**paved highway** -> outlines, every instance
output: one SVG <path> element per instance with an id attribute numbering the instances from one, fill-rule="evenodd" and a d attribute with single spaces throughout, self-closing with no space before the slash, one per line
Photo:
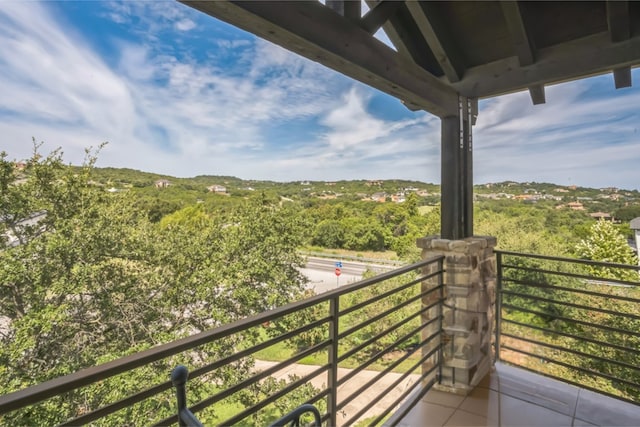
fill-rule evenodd
<path id="1" fill-rule="evenodd" d="M 321 293 L 326 291 L 348 283 L 352 283 L 362 279 L 362 274 L 368 269 L 379 273 L 393 269 L 396 267 L 387 265 L 371 264 L 349 261 L 342 261 L 341 276 L 335 276 L 335 263 L 341 259 L 333 259 L 313 257 L 307 257 L 306 267 L 300 270 L 308 279 L 307 288 L 314 289 L 316 293 Z"/>

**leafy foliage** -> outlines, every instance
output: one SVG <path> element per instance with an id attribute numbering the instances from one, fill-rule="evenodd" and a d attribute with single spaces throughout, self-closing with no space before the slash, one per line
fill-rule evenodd
<path id="1" fill-rule="evenodd" d="M 0 252 L 0 312 L 3 322 L 0 338 L 0 363 L 4 380 L 0 388 L 3 394 L 222 324 L 289 302 L 302 296 L 301 259 L 295 250 L 301 245 L 304 227 L 301 217 L 289 207 L 275 205 L 262 198 L 248 200 L 234 208 L 211 215 L 199 206 L 183 209 L 154 224 L 130 192 L 110 193 L 90 182 L 95 157 L 89 153 L 85 167 L 80 169 L 64 166 L 60 151 L 45 157 L 38 154 L 37 149 L 23 172 L 19 172 L 3 153 L 0 160 L 0 214 L 4 248 Z M 127 379 L 117 377 L 63 399 L 63 403 L 44 404 L 17 413 L 4 420 L 15 425 L 57 423 L 101 404 L 121 397 L 127 387 L 139 388 L 163 380 L 176 360 L 171 359 L 162 364 L 130 373 Z M 180 357 L 196 364 L 222 353 L 231 347 L 257 341 L 259 335 L 248 331 L 233 342 L 212 343 Z M 130 413 L 118 413 L 109 424 L 141 424 L 162 407 L 170 408 L 165 396 Z M 250 365 L 234 367 L 218 372 L 216 381 L 229 381 L 249 372 Z"/>
<path id="2" fill-rule="evenodd" d="M 587 237 L 581 241 L 576 247 L 577 253 L 582 257 L 590 260 L 621 264 L 633 265 L 637 265 L 637 258 L 633 251 L 628 245 L 623 235 L 619 233 L 612 223 L 607 221 L 598 221 L 593 224 Z M 638 273 L 630 270 L 628 271 L 606 267 L 596 266 L 592 266 L 590 269 L 591 274 L 604 278 L 608 278 L 624 280 L 638 280 Z"/>

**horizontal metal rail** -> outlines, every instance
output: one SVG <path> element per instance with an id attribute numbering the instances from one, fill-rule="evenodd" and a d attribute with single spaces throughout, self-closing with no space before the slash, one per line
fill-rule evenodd
<path id="1" fill-rule="evenodd" d="M 536 272 L 538 273 L 564 277 L 570 277 L 580 279 L 594 281 L 594 276 L 586 274 L 581 274 L 569 272 L 556 271 L 533 267 L 526 267 L 502 263 L 502 269 L 519 270 L 529 272 Z M 600 278 L 600 281 L 608 283 L 614 283 L 618 285 L 633 286 L 640 286 L 640 283 L 618 279 L 612 278 Z"/>
<path id="2" fill-rule="evenodd" d="M 439 351 L 439 347 L 437 347 L 424 355 L 415 363 L 414 363 L 410 369 L 399 377 L 391 384 L 376 396 L 370 399 L 369 403 L 363 407 L 348 420 L 345 423 L 345 425 L 351 425 L 367 412 L 372 407 L 382 399 L 387 393 L 395 388 L 413 372 L 416 368 L 420 366 L 429 358 L 435 355 Z M 420 379 L 414 383 L 411 387 L 391 404 L 387 408 L 386 413 L 390 411 L 407 396 L 414 387 L 420 384 L 422 380 L 436 370 L 437 366 L 434 366 L 420 377 Z M 374 425 L 376 423 L 370 423 Z"/>
<path id="3" fill-rule="evenodd" d="M 569 323 L 573 323 L 577 325 L 585 326 L 608 331 L 640 337 L 640 331 L 633 331 L 590 322 L 575 319 L 558 315 L 551 315 L 547 313 L 510 304 L 503 303 L 502 307 L 509 310 L 525 312 L 542 317 L 552 317 L 556 320 L 560 320 Z"/>
<path id="4" fill-rule="evenodd" d="M 634 387 L 640 392 L 640 384 L 629 381 L 591 369 L 581 367 L 547 356 L 524 350 L 523 349 L 503 344 L 503 348 L 530 356 L 542 359 L 546 362 L 555 364 L 579 371 L 586 374 L 606 379 L 611 381 L 618 382 Z"/>
<path id="5" fill-rule="evenodd" d="M 548 284 L 544 283 L 538 283 L 531 280 L 527 280 L 508 278 L 504 278 L 502 281 L 512 283 L 548 290 L 558 290 L 586 295 L 601 297 L 622 301 L 640 303 L 640 299 L 636 298 L 613 294 L 610 294 L 582 289 Z M 535 269 L 520 269 L 524 271 L 539 271 Z M 571 275 L 571 277 L 576 277 L 577 275 Z M 586 276 L 579 275 L 581 278 Z M 552 274 L 551 272 L 546 274 Z"/>
<path id="6" fill-rule="evenodd" d="M 541 346 L 558 351 L 570 353 L 581 357 L 594 359 L 602 362 L 619 366 L 627 369 L 639 371 L 640 373 L 640 366 L 631 364 L 584 352 L 538 340 L 504 332 L 502 332 L 502 336 L 522 341 Z M 544 355 L 539 357 L 544 358 Z M 631 383 L 629 384 L 636 385 Z"/>
<path id="7" fill-rule="evenodd" d="M 420 385 L 422 380 L 423 380 L 434 374 L 439 367 L 435 365 L 431 368 L 422 374 L 420 380 L 415 382 L 410 386 L 386 409 L 371 422 L 370 425 L 378 425 L 391 411 L 395 407 L 405 400 L 410 393 L 414 391 L 416 387 Z M 402 411 L 398 413 L 396 418 L 398 421 L 403 419 L 409 412 L 419 401 L 435 384 L 439 380 L 436 378 L 432 378 L 426 385 L 422 386 L 419 392 L 413 401 L 408 404 Z M 398 425 L 396 423 L 392 425 Z"/>
<path id="8" fill-rule="evenodd" d="M 195 414 L 230 397 L 247 387 L 259 384 L 264 379 L 308 356 L 325 354 L 331 348 L 343 347 L 343 355 L 333 363 L 320 364 L 312 373 L 287 384 L 279 390 L 241 411 L 222 423 L 235 424 L 263 409 L 294 390 L 308 383 L 313 378 L 337 369 L 337 364 L 401 328 L 407 329 L 411 321 L 417 323 L 401 337 L 357 366 L 332 389 L 326 388 L 319 390 L 305 402 L 298 403 L 315 404 L 335 394 L 339 385 L 405 343 L 425 328 L 441 320 L 441 315 L 425 322 L 424 313 L 442 303 L 442 298 L 426 307 L 420 301 L 425 295 L 442 290 L 442 285 L 406 296 L 395 306 L 373 314 L 357 324 L 344 324 L 347 315 L 352 323 L 357 317 L 352 314 L 379 301 L 387 300 L 395 294 L 411 289 L 427 279 L 443 275 L 442 261 L 444 257 L 440 256 L 402 267 L 356 283 L 346 285 L 336 289 L 188 337 L 55 379 L 0 397 L 0 414 L 8 413 L 58 395 L 90 385 L 169 358 L 244 332 L 252 328 L 261 328 L 268 322 L 277 322 L 287 316 L 314 308 L 316 318 L 301 326 L 288 330 L 254 345 L 236 350 L 232 353 L 202 366 L 196 366 L 189 374 L 190 381 L 235 363 L 254 357 L 257 352 L 298 337 L 312 330 L 326 331 L 332 322 L 339 322 L 341 332 L 308 347 L 283 361 L 239 381 L 184 409 Z M 107 404 L 66 421 L 64 425 L 87 424 L 153 397 L 170 389 L 172 385 L 171 381 L 166 381 L 136 392 L 118 401 Z M 420 274 L 415 278 L 378 293 L 372 297 L 332 313 L 328 302 L 337 307 L 339 300 L 344 306 L 345 296 L 418 270 L 432 264 L 438 264 L 438 270 L 427 274 Z M 401 309 L 411 311 L 404 318 L 352 348 L 344 348 L 344 339 Z M 439 330 L 407 351 L 375 377 L 376 381 L 399 366 L 403 361 L 410 357 L 423 345 L 436 346 L 428 355 L 432 358 L 439 350 Z M 157 426 L 178 422 L 178 413 L 157 422 Z M 422 357 L 402 378 L 415 370 L 426 358 Z M 324 423 L 336 415 L 325 412 L 321 418 Z M 344 407 L 345 398 L 340 400 L 334 410 Z M 327 312 L 318 315 L 320 307 Z"/>
<path id="9" fill-rule="evenodd" d="M 603 267 L 618 268 L 624 270 L 631 270 L 640 271 L 640 266 L 605 262 L 572 258 L 551 256 L 538 254 L 532 254 L 501 250 L 495 250 L 494 252 L 498 254 L 524 258 L 537 259 L 562 262 L 570 264 L 579 264 L 591 266 Z"/>
<path id="10" fill-rule="evenodd" d="M 503 318 L 502 322 L 506 324 L 511 324 L 540 331 L 545 333 L 552 334 L 569 338 L 580 341 L 588 342 L 599 345 L 603 345 L 612 348 L 640 355 L 640 348 L 634 348 L 615 344 L 605 341 L 601 341 L 584 336 L 580 336 L 573 334 L 553 329 L 539 327 L 528 323 L 527 324 L 509 319 Z"/>
<path id="11" fill-rule="evenodd" d="M 629 313 L 625 313 L 613 310 L 579 304 L 563 301 L 556 300 L 549 298 L 541 297 L 521 292 L 508 291 L 503 289 L 502 295 L 511 296 L 515 296 L 535 301 L 543 302 L 551 304 L 555 304 L 561 306 L 570 307 L 582 310 L 593 311 L 601 313 L 630 318 L 631 319 L 640 320 L 640 315 Z M 503 286 L 505 282 L 503 279 Z"/>
<path id="12" fill-rule="evenodd" d="M 582 382 L 575 381 L 565 377 L 558 376 L 548 372 L 542 372 L 525 365 L 516 362 L 510 361 L 509 364 L 515 366 L 533 373 L 542 375 L 546 377 L 550 378 L 594 392 L 600 394 L 621 400 L 630 403 L 634 404 L 638 404 L 638 402 L 632 399 L 630 399 L 611 393 L 606 390 L 600 389 L 589 385 Z M 513 350 L 519 352 L 525 354 L 521 351 Z"/>
<path id="13" fill-rule="evenodd" d="M 636 266 L 503 251 L 495 251 L 498 255 L 498 286 L 496 346 L 497 359 L 508 363 L 623 400 L 640 404 L 640 349 L 637 345 L 640 334 L 640 297 L 640 274 L 638 281 L 602 278 L 581 271 L 588 267 L 608 268 L 609 273 L 617 271 L 640 271 L 640 266 Z M 557 365 L 553 375 L 537 362 L 539 360 Z M 527 356 L 532 359 L 515 359 L 504 349 Z M 567 369 L 567 378 L 557 376 L 562 369 Z M 521 317 L 520 313 L 539 319 L 533 322 L 530 317 Z M 602 286 L 616 286 L 612 288 L 605 291 Z M 568 269 L 562 266 L 578 265 Z M 547 265 L 539 261 L 554 263 Z M 535 308 L 532 303 L 540 303 Z"/>

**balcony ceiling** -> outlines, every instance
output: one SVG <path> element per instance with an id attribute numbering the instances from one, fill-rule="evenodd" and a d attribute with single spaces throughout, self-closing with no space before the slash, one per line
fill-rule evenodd
<path id="1" fill-rule="evenodd" d="M 423 109 L 441 117 L 457 115 L 459 95 L 470 98 L 485 98 L 528 89 L 535 104 L 545 102 L 544 85 L 612 72 L 616 88 L 631 86 L 631 68 L 640 65 L 640 2 L 620 1 L 503 1 L 455 1 L 447 2 L 366 0 L 370 10 L 362 16 L 360 2 L 326 1 L 326 6 L 316 1 L 182 1 L 187 5 L 227 22 L 398 98 L 413 110 Z M 372 36 L 381 26 L 396 49 L 394 50 Z"/>

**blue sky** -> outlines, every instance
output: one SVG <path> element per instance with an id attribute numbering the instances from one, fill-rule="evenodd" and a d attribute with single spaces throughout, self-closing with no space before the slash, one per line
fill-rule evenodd
<path id="1" fill-rule="evenodd" d="M 98 166 L 127 167 L 176 176 L 207 174 L 271 180 L 408 179 L 438 183 L 440 175 L 440 121 L 425 112 L 410 112 L 397 100 L 321 66 L 178 3 L 143 1 L 113 2 L 35 2 L 0 0 L 0 148 L 16 159 L 28 157 L 32 149 L 31 137 L 45 142 L 45 151 L 61 146 L 68 162 L 81 163 L 85 148 L 109 141 L 99 156 Z M 474 178 L 476 183 L 510 180 L 640 189 L 640 70 L 633 70 L 634 87 L 615 91 L 611 74 L 547 88 L 547 104 L 533 106 L 526 92 L 480 101 L 480 112 L 474 132 Z"/>

